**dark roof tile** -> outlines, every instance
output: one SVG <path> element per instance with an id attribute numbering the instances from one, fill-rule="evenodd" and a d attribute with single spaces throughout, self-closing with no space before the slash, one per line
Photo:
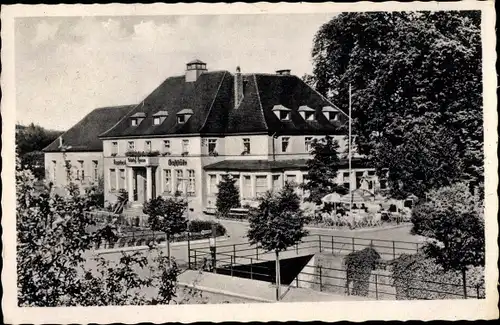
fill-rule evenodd
<path id="1" fill-rule="evenodd" d="M 95 109 L 87 115 L 75 125 L 67 131 L 61 135 L 64 147 L 68 147 L 65 151 L 71 152 L 80 151 L 103 151 L 102 141 L 98 137 L 99 134 L 111 128 L 128 112 L 136 105 L 127 105 L 125 106 L 107 107 Z M 58 152 L 62 150 L 59 147 L 59 139 L 57 139 L 42 150 L 46 152 Z"/>

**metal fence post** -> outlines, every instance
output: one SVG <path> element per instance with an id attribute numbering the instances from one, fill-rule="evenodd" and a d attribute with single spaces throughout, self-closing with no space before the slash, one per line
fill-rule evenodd
<path id="1" fill-rule="evenodd" d="M 480 284 L 476 285 L 477 297 L 477 299 L 480 299 L 480 286 L 479 285 Z"/>
<path id="2" fill-rule="evenodd" d="M 197 252 L 198 251 L 194 250 L 194 267 L 196 270 L 197 266 Z"/>
<path id="3" fill-rule="evenodd" d="M 321 235 L 319 235 L 319 248 L 320 254 L 322 252 L 322 248 Z"/>
<path id="4" fill-rule="evenodd" d="M 416 251 L 418 254 L 419 250 L 419 245 L 420 244 L 416 243 Z"/>
<path id="5" fill-rule="evenodd" d="M 296 285 L 297 289 L 299 286 L 299 280 L 298 276 L 300 275 L 297 275 L 296 280 Z"/>
<path id="6" fill-rule="evenodd" d="M 396 254 L 395 241 L 392 241 L 393 247 L 392 246 L 393 250 L 393 259 L 396 259 Z"/>
<path id="7" fill-rule="evenodd" d="M 188 253 L 188 269 L 191 269 L 191 251 L 190 247 L 189 232 L 187 235 L 188 243 L 187 242 Z"/>
<path id="8" fill-rule="evenodd" d="M 236 251 L 235 244 L 233 244 L 233 251 L 234 261 L 236 264 Z"/>
<path id="9" fill-rule="evenodd" d="M 321 292 L 322 290 L 322 268 L 323 267 L 319 266 L 319 288 Z"/>
<path id="10" fill-rule="evenodd" d="M 352 250 L 354 253 L 355 249 L 355 239 L 356 238 L 352 237 Z"/>
<path id="11" fill-rule="evenodd" d="M 251 257 L 250 260 L 250 279 L 253 279 L 253 261 Z"/>
<path id="12" fill-rule="evenodd" d="M 378 275 L 379 274 L 375 273 L 375 288 L 376 300 L 378 300 Z"/>
<path id="13" fill-rule="evenodd" d="M 231 257 L 230 260 L 230 275 L 233 276 L 233 256 L 229 256 Z"/>
<path id="14" fill-rule="evenodd" d="M 464 270 L 462 272 L 463 283 L 463 287 L 464 299 L 465 299 L 469 298 L 467 296 L 467 289 L 466 278 L 466 274 Z"/>
<path id="15" fill-rule="evenodd" d="M 256 259 L 260 258 L 259 257 L 258 250 L 258 246 L 256 246 Z"/>
<path id="16" fill-rule="evenodd" d="M 335 237 L 331 236 L 331 241 L 332 255 L 334 252 L 334 238 Z"/>

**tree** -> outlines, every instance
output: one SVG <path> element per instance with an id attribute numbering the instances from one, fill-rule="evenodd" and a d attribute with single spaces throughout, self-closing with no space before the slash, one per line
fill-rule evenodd
<path id="1" fill-rule="evenodd" d="M 85 253 L 98 241 L 111 239 L 109 229 L 105 227 L 92 231 L 97 225 L 87 212 L 93 208 L 91 200 L 75 191 L 71 191 L 68 197 L 52 195 L 49 188 L 35 188 L 35 179 L 31 171 L 24 169 L 16 155 L 16 194 L 17 272 L 18 302 L 19 306 L 53 307 L 62 306 L 84 306 L 132 304 L 145 304 L 168 303 L 175 297 L 178 271 L 176 265 L 167 267 L 161 253 L 150 263 L 139 253 L 128 254 L 124 253 L 118 262 L 111 262 L 101 259 L 96 268 L 89 269 Z M 147 289 L 156 290 L 155 294 L 146 296 Z"/>
<path id="2" fill-rule="evenodd" d="M 317 205 L 321 205 L 321 199 L 326 195 L 335 192 L 342 194 L 347 193 L 346 189 L 336 183 L 339 161 L 338 149 L 339 147 L 337 142 L 331 136 L 327 136 L 319 140 L 315 138 L 311 145 L 312 147 L 311 154 L 313 158 L 307 161 L 308 172 L 307 177 L 308 181 L 301 185 L 304 190 L 309 194 L 305 197 L 305 201 L 313 202 Z"/>
<path id="3" fill-rule="evenodd" d="M 315 36 L 312 54 L 314 65 L 313 73 L 316 81 L 316 89 L 343 107 L 348 107 L 348 88 L 350 83 L 353 89 L 352 104 L 353 129 L 360 152 L 373 162 L 379 176 L 387 167 L 391 194 L 399 198 L 413 194 L 421 196 L 429 190 L 467 178 L 475 185 L 483 183 L 483 145 L 480 13 L 475 11 L 438 11 L 434 12 L 386 12 L 342 13 L 322 26 Z M 430 148 L 420 160 L 421 148 Z M 441 155 L 450 149 L 454 155 L 452 160 L 448 154 Z M 437 150 L 442 143 L 446 145 L 442 150 Z"/>
<path id="4" fill-rule="evenodd" d="M 411 233 L 427 237 L 431 240 L 422 247 L 426 256 L 435 259 L 438 264 L 442 266 L 445 271 L 453 270 L 462 272 L 465 290 L 466 269 L 471 266 L 484 266 L 485 243 L 483 206 L 479 197 L 471 194 L 467 185 L 462 183 L 458 183 L 451 186 L 431 191 L 428 196 L 428 200 L 416 205 L 411 218 L 413 225 Z"/>
<path id="5" fill-rule="evenodd" d="M 165 233 L 167 238 L 167 245 L 168 259 L 170 259 L 170 240 L 172 236 L 187 230 L 187 221 L 185 213 L 187 208 L 187 202 L 179 197 L 169 198 L 158 197 L 148 201 L 144 205 L 143 212 L 148 215 L 148 223 L 153 231 L 160 231 Z"/>
<path id="6" fill-rule="evenodd" d="M 21 164 L 32 171 L 37 179 L 41 179 L 45 177 L 44 160 L 44 154 L 41 150 L 43 149 L 60 136 L 63 132 L 57 131 L 47 130 L 40 126 L 31 123 L 30 125 L 19 129 L 19 130 L 16 134 L 16 149 L 18 152 L 21 160 Z"/>
<path id="7" fill-rule="evenodd" d="M 259 199 L 259 207 L 250 210 L 249 221 L 250 225 L 247 235 L 251 244 L 260 244 L 266 251 L 275 251 L 276 261 L 276 299 L 279 300 L 280 296 L 280 271 L 279 252 L 283 251 L 299 242 L 308 232 L 303 228 L 306 221 L 300 208 L 300 200 L 291 184 L 286 183 L 283 189 L 279 192 L 274 194 L 269 192 Z"/>
<path id="8" fill-rule="evenodd" d="M 222 181 L 218 185 L 218 191 L 216 201 L 216 206 L 219 216 L 223 217 L 227 217 L 231 209 L 240 207 L 239 193 L 238 189 L 235 185 L 236 179 L 229 175 L 226 174 L 222 176 Z"/>

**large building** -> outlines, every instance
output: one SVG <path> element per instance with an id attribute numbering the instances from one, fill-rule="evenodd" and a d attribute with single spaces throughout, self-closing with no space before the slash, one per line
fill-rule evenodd
<path id="1" fill-rule="evenodd" d="M 103 179 L 103 149 L 102 142 L 98 137 L 99 134 L 106 131 L 114 125 L 130 110 L 136 105 L 129 106 L 107 107 L 95 109 L 43 150 L 45 154 L 45 171 L 46 179 L 54 184 L 55 189 L 63 192 L 64 187 L 71 181 L 83 188 L 91 186 L 98 183 L 100 179 Z"/>
<path id="2" fill-rule="evenodd" d="M 255 202 L 257 197 L 268 190 L 281 188 L 287 180 L 300 184 L 307 173 L 306 164 L 313 139 L 330 135 L 338 141 L 341 153 L 346 151 L 346 127 L 349 117 L 331 102 L 287 70 L 281 70 L 273 74 L 252 73 L 243 75 L 238 67 L 235 73 L 227 71 L 209 71 L 205 62 L 195 60 L 187 64 L 185 74 L 168 78 L 139 104 L 133 107 L 101 109 L 98 123 L 100 136 L 96 137 L 97 127 L 90 132 L 75 131 L 85 137 L 92 138 L 92 150 L 73 150 L 74 156 L 69 157 L 69 149 L 66 150 L 67 159 L 78 162 L 85 161 L 98 162 L 104 176 L 105 199 L 110 202 L 116 201 L 116 194 L 122 189 L 127 190 L 131 204 L 139 207 L 146 201 L 157 196 L 171 196 L 177 193 L 188 198 L 190 208 L 197 213 L 214 206 L 217 186 L 223 175 L 228 173 L 237 179 L 242 204 Z M 376 180 L 373 169 L 366 167 L 358 157 L 353 160 L 353 169 L 349 175 L 347 160 L 342 160 L 337 181 L 348 186 L 373 190 L 380 185 Z M 46 149 L 48 169 L 56 159 L 49 155 L 61 154 L 60 146 L 54 143 Z M 63 146 L 69 142 L 71 129 L 63 137 Z"/>

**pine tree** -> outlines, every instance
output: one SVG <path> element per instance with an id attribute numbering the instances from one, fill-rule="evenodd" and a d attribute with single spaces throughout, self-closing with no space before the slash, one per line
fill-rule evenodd
<path id="1" fill-rule="evenodd" d="M 222 176 L 222 181 L 218 185 L 218 191 L 216 199 L 216 205 L 218 216 L 223 217 L 227 217 L 231 209 L 240 207 L 239 191 L 235 185 L 236 181 L 232 176 L 226 174 Z"/>
<path id="2" fill-rule="evenodd" d="M 311 153 L 313 158 L 307 161 L 308 172 L 307 177 L 307 182 L 302 185 L 302 188 L 309 194 L 305 197 L 305 201 L 313 202 L 320 206 L 321 200 L 325 195 L 335 192 L 342 194 L 346 194 L 347 190 L 336 183 L 336 179 L 338 171 L 338 166 L 340 161 L 338 151 L 339 145 L 331 136 L 327 136 L 319 140 L 315 138 L 312 143 L 312 149 Z"/>

